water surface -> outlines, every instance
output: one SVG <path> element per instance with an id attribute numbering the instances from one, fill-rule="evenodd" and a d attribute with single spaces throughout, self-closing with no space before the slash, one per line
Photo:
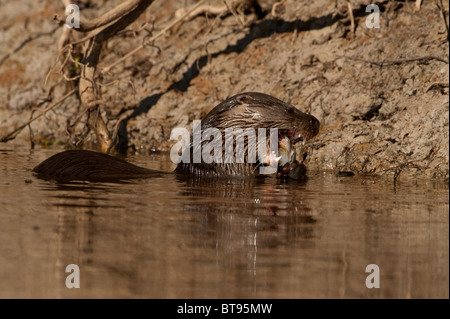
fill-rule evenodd
<path id="1" fill-rule="evenodd" d="M 286 298 L 449 298 L 449 198 L 448 184 L 439 182 L 400 180 L 395 184 L 385 179 L 334 176 L 329 174 L 311 173 L 307 183 L 281 183 L 273 178 L 258 180 L 239 179 L 215 181 L 181 179 L 175 175 L 123 183 L 73 183 L 63 184 L 37 179 L 30 170 L 41 161 L 63 149 L 33 150 L 8 144 L 0 146 L 0 298 Z M 149 156 L 132 156 L 127 159 L 141 166 L 168 171 L 174 168 L 166 154 L 156 154 Z M 80 269 L 80 289 L 68 289 L 65 284 L 68 264 L 77 264 Z M 374 263 L 380 268 L 380 288 L 367 289 L 365 267 Z"/>

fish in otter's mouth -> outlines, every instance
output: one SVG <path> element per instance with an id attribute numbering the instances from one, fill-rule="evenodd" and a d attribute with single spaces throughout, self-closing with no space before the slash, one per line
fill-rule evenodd
<path id="1" fill-rule="evenodd" d="M 277 166 L 284 166 L 285 164 L 295 162 L 296 158 L 295 144 L 301 142 L 303 147 L 310 138 L 312 138 L 308 135 L 296 131 L 282 130 L 278 132 L 278 156 L 274 156 L 274 154 L 269 151 L 265 157 L 269 160 L 263 164 L 270 165 L 273 160 L 277 161 Z M 269 145 L 267 145 L 265 149 L 269 149 Z"/>
<path id="2" fill-rule="evenodd" d="M 176 171 L 213 176 L 242 176 L 259 175 L 258 168 L 270 166 L 277 168 L 273 173 L 278 172 L 278 176 L 294 177 L 305 172 L 304 165 L 296 161 L 295 144 L 300 142 L 304 144 L 318 133 L 320 125 L 319 121 L 313 116 L 299 111 L 295 107 L 273 97 L 262 93 L 249 92 L 236 95 L 224 101 L 211 110 L 201 122 L 201 130 L 216 129 L 225 136 L 227 130 L 238 128 L 242 130 L 252 129 L 256 131 L 263 128 L 267 129 L 266 152 L 255 162 L 249 161 L 250 155 L 246 155 L 245 164 L 236 160 L 232 162 L 217 162 L 186 163 L 182 162 L 178 164 Z M 276 129 L 278 146 L 276 152 L 269 145 L 270 138 L 269 129 Z M 250 153 L 248 149 L 253 150 L 255 143 L 250 143 L 248 138 L 245 142 L 244 154 Z M 191 154 L 200 151 L 192 141 L 188 147 Z M 237 149 L 233 151 L 237 159 Z M 224 138 L 222 143 L 226 145 L 226 138 Z M 222 159 L 228 157 L 223 153 Z M 201 142 L 204 147 L 205 141 Z"/>

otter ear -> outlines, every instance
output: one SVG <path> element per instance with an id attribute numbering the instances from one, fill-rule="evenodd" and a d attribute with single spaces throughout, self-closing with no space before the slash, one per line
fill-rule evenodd
<path id="1" fill-rule="evenodd" d="M 233 106 L 245 104 L 249 104 L 249 96 L 242 94 L 241 95 L 237 95 L 233 100 L 235 100 L 235 105 Z"/>
<path id="2" fill-rule="evenodd" d="M 263 105 L 265 101 L 268 96 L 261 93 L 249 92 L 250 93 L 245 93 L 239 94 L 230 99 L 235 100 L 235 106 L 237 105 L 241 105 L 246 104 L 249 106 L 259 106 Z"/>

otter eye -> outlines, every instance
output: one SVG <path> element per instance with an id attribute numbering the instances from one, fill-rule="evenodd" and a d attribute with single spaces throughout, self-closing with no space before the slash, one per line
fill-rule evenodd
<path id="1" fill-rule="evenodd" d="M 291 107 L 290 108 L 289 107 L 287 111 L 289 111 L 287 112 L 291 114 L 294 113 L 294 109 Z"/>

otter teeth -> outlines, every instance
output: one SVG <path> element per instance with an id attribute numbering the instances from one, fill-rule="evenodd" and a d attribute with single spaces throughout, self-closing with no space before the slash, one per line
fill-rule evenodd
<path id="1" fill-rule="evenodd" d="M 282 156 L 277 157 L 275 151 L 272 151 L 269 159 L 270 164 L 272 164 L 272 162 L 278 163 L 281 160 Z"/>
<path id="2" fill-rule="evenodd" d="M 266 165 L 272 165 L 273 163 L 278 164 L 279 162 L 282 158 L 282 156 L 278 156 L 277 158 L 275 151 L 273 151 L 269 153 L 263 161 Z"/>
<path id="3" fill-rule="evenodd" d="M 272 154 L 275 161 L 277 164 L 282 158 L 282 156 L 276 157 L 276 155 L 274 151 L 272 151 Z"/>

